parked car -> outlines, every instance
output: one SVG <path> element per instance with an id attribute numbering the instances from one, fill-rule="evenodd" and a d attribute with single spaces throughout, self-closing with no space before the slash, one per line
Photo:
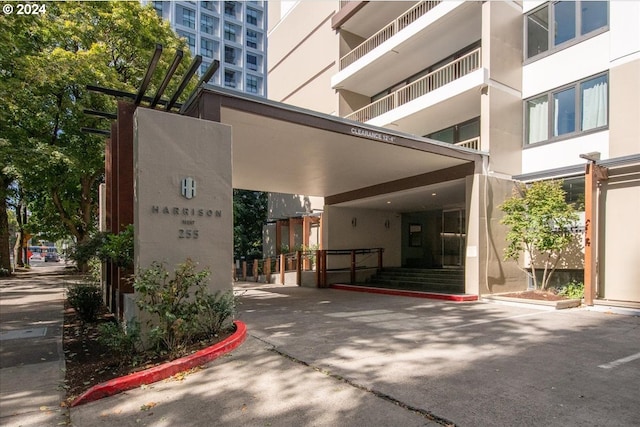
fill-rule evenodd
<path id="1" fill-rule="evenodd" d="M 45 262 L 59 262 L 60 260 L 60 258 L 58 254 L 56 253 L 46 253 L 44 258 Z"/>

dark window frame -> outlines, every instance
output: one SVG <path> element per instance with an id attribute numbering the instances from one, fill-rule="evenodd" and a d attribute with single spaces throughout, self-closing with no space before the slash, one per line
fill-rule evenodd
<path id="1" fill-rule="evenodd" d="M 186 28 L 195 29 L 196 19 L 196 11 L 192 9 L 186 7 L 182 7 L 181 20 L 181 25 Z M 185 13 L 189 16 L 185 19 Z"/>
<path id="2" fill-rule="evenodd" d="M 557 1 L 547 2 L 528 12 L 524 15 L 523 36 L 523 55 L 524 64 L 530 63 L 582 42 L 605 32 L 609 30 L 610 22 L 610 0 L 602 0 L 607 2 L 607 13 L 606 24 L 582 35 L 582 9 L 580 6 L 582 2 L 592 2 L 588 0 L 578 0 L 571 2 L 575 4 L 575 19 L 574 23 L 575 31 L 575 36 L 555 46 L 554 36 L 556 27 L 554 5 L 568 0 Z M 528 20 L 530 16 L 546 8 L 547 10 L 548 21 L 547 40 L 547 49 L 534 55 L 529 56 L 528 47 L 529 36 L 528 25 Z"/>
<path id="3" fill-rule="evenodd" d="M 589 76 L 562 86 L 534 95 L 523 100 L 523 148 L 528 148 L 556 142 L 606 130 L 609 128 L 610 118 L 610 87 L 609 72 L 607 71 Z M 582 87 L 584 83 L 603 77 L 606 76 L 607 90 L 607 120 L 606 124 L 585 130 L 582 129 Z M 574 131 L 554 136 L 555 119 L 554 104 L 554 95 L 569 89 L 575 89 L 574 100 Z M 529 111 L 527 107 L 528 102 L 535 99 L 547 96 L 547 139 L 529 143 L 529 134 L 530 124 Z"/>
<path id="4" fill-rule="evenodd" d="M 453 140 L 452 144 L 454 144 L 465 141 L 467 140 L 460 140 L 460 127 L 471 124 L 477 121 L 479 129 L 481 125 L 481 116 L 477 116 L 473 118 L 456 124 L 445 128 L 440 129 L 434 132 L 431 132 L 423 137 L 434 139 L 432 135 L 436 134 L 449 129 L 453 128 Z M 479 131 L 478 137 L 480 137 L 481 129 Z"/>
<path id="5" fill-rule="evenodd" d="M 258 94 L 259 92 L 259 78 L 256 76 L 252 76 L 254 75 L 247 74 L 246 77 L 246 85 L 245 90 L 247 91 L 245 92 Z M 252 84 L 250 86 L 250 79 Z M 251 89 L 255 88 L 255 90 L 251 90 Z M 255 86 L 253 84 L 255 81 Z"/>

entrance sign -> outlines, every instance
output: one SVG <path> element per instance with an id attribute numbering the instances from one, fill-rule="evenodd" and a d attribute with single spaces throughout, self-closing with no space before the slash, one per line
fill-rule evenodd
<path id="1" fill-rule="evenodd" d="M 188 258 L 196 262 L 201 269 L 207 268 L 211 271 L 209 292 L 232 290 L 231 268 L 233 259 L 233 236 L 231 126 L 149 109 L 137 108 L 134 118 L 134 212 L 135 234 L 135 270 L 147 268 L 154 262 L 163 262 L 170 273 Z"/>

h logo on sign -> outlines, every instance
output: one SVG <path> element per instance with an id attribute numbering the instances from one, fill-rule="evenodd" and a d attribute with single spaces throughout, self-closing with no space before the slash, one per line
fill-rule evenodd
<path id="1" fill-rule="evenodd" d="M 181 195 L 187 199 L 191 199 L 195 197 L 196 195 L 196 182 L 193 178 L 189 177 L 185 178 L 181 181 Z"/>

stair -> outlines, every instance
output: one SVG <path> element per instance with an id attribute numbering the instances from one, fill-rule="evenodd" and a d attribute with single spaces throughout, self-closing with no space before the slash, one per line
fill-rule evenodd
<path id="1" fill-rule="evenodd" d="M 461 294 L 465 292 L 464 275 L 464 269 L 423 269 L 394 267 L 382 269 L 368 280 L 364 285 L 376 287 L 427 292 L 454 294 Z"/>

